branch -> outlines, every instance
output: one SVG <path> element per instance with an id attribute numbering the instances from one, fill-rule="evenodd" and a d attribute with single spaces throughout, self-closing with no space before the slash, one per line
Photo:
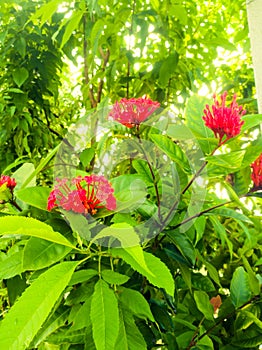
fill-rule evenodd
<path id="1" fill-rule="evenodd" d="M 110 56 L 110 52 L 108 48 L 106 51 L 106 53 L 105 54 L 103 50 L 100 46 L 99 51 L 103 60 L 103 64 L 101 69 L 103 73 L 104 72 Z M 104 79 L 101 79 L 101 81 L 99 83 L 97 95 L 97 103 L 99 103 L 101 101 L 102 91 L 104 83 Z"/>
<path id="2" fill-rule="evenodd" d="M 211 327 L 198 337 L 198 339 L 196 339 L 198 335 L 199 334 L 194 334 L 194 335 L 191 340 L 190 343 L 186 349 L 186 350 L 190 350 L 192 347 L 196 345 L 198 341 L 199 341 L 206 336 L 211 333 L 211 332 L 214 329 L 226 319 L 231 318 L 237 311 L 241 310 L 246 306 L 250 304 L 255 301 L 259 300 L 261 296 L 257 295 L 253 297 L 248 301 L 238 308 L 233 311 L 234 312 L 229 313 L 225 316 L 220 319 Z"/>

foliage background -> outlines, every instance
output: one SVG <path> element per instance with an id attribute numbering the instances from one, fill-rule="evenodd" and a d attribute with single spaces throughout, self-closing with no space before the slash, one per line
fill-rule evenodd
<path id="1" fill-rule="evenodd" d="M 251 186 L 249 166 L 261 152 L 260 115 L 256 115 L 255 91 L 249 44 L 245 2 L 226 0 L 222 2 L 204 1 L 97 1 L 93 0 L 73 1 L 10 1 L 1 4 L 0 49 L 0 172 L 15 176 L 18 183 L 15 194 L 22 208 L 21 214 L 10 205 L 1 209 L 0 226 L 0 248 L 1 306 L 0 347 L 17 350 L 26 348 L 43 350 L 70 349 L 183 349 L 257 349 L 261 343 L 261 195 L 245 197 Z M 68 226 L 58 213 L 46 212 L 46 203 L 53 175 L 52 160 L 62 139 L 80 118 L 102 109 L 123 97 L 139 97 L 145 94 L 160 102 L 162 107 L 170 107 L 195 135 L 209 164 L 209 178 L 208 193 L 200 216 L 188 230 L 180 230 L 190 201 L 191 189 L 183 194 L 177 213 L 170 225 L 156 240 L 142 247 L 138 246 L 135 258 L 125 250 L 116 252 L 104 250 L 97 244 L 81 238 L 78 232 Z M 211 133 L 207 134 L 202 120 L 203 108 L 214 92 L 220 93 L 225 90 L 238 94 L 238 100 L 247 110 L 243 132 L 222 149 L 224 154 L 212 156 L 209 144 L 215 147 L 216 141 Z M 155 147 L 163 151 L 178 164 L 180 182 L 185 185 L 191 174 L 185 173 L 187 162 L 174 142 L 178 137 L 174 123 L 169 119 L 163 127 L 166 136 L 153 136 Z M 130 168 L 125 164 L 115 172 L 114 189 L 119 194 L 133 174 L 150 184 L 148 210 L 157 204 L 151 189 L 158 185 L 148 175 L 148 169 L 139 163 Z M 125 222 L 130 236 L 136 237 L 132 225 L 151 214 L 145 210 L 127 215 L 117 213 L 109 217 L 101 215 L 101 220 L 110 226 Z M 94 157 L 104 146 L 93 138 L 81 160 L 80 170 L 92 169 Z M 125 135 L 126 130 L 118 126 L 109 143 Z M 220 295 L 222 303 L 215 314 L 210 300 Z M 127 174 L 122 183 L 117 178 L 118 173 Z M 158 278 L 153 278 L 150 272 L 159 271 Z M 91 131 L 97 127 L 90 117 Z M 220 208 L 222 202 L 231 200 L 228 204 Z M 143 137 L 151 137 L 145 130 Z M 150 271 L 144 268 L 144 259 Z"/>
<path id="2" fill-rule="evenodd" d="M 238 93 L 239 98 L 251 114 L 256 111 L 256 104 L 254 100 L 254 82 L 251 62 L 245 1 L 230 2 L 192 1 L 125 1 L 121 2 L 109 1 L 65 1 L 53 0 L 48 2 L 42 1 L 9 1 L 1 6 L 0 59 L 1 98 L 0 103 L 1 113 L 0 122 L 2 126 L 0 136 L 1 149 L 0 162 L 2 170 L 20 156 L 35 163 L 51 148 L 62 139 L 69 125 L 81 115 L 100 105 L 110 104 L 123 97 L 137 97 L 147 94 L 153 99 L 157 100 L 164 106 L 173 105 L 179 113 L 184 107 L 189 96 L 200 91 L 209 97 L 212 93 L 227 90 Z"/>

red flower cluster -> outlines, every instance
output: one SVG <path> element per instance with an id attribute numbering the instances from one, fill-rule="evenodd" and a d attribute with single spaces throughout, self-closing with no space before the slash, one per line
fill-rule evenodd
<path id="1" fill-rule="evenodd" d="M 1 175 L 0 180 L 0 187 L 5 184 L 6 184 L 6 187 L 10 189 L 12 192 L 15 186 L 16 186 L 16 182 L 15 179 L 10 177 L 6 175 Z"/>
<path id="2" fill-rule="evenodd" d="M 214 133 L 216 138 L 219 138 L 219 145 L 236 136 L 240 133 L 242 125 L 244 124 L 244 121 L 241 121 L 241 118 L 246 112 L 242 107 L 237 104 L 236 99 L 236 95 L 233 96 L 233 100 L 230 105 L 230 107 L 226 107 L 226 100 L 227 92 L 224 92 L 221 96 L 221 103 L 217 99 L 215 94 L 214 97 L 214 103 L 211 110 L 209 105 L 206 105 L 206 109 L 204 111 L 205 116 L 203 116 L 203 120 L 205 121 L 205 125 L 211 129 Z M 225 135 L 226 137 L 222 142 L 222 140 Z"/>
<path id="3" fill-rule="evenodd" d="M 77 213 L 95 215 L 98 208 L 106 208 L 113 211 L 116 207 L 116 200 L 113 194 L 114 191 L 110 184 L 103 176 L 95 175 L 81 177 L 81 176 L 75 178 L 70 182 L 66 179 L 59 180 L 55 187 L 51 192 L 49 196 L 47 208 L 49 211 L 55 207 L 60 207 L 68 211 L 72 210 Z M 72 185 L 76 187 L 72 191 L 71 187 Z"/>
<path id="4" fill-rule="evenodd" d="M 254 189 L 262 189 L 262 152 L 261 155 L 251 164 L 252 172 L 251 174 L 251 178 L 254 184 Z"/>
<path id="5" fill-rule="evenodd" d="M 131 128 L 141 123 L 149 117 L 156 109 L 160 107 L 160 103 L 147 98 L 134 98 L 128 99 L 124 98 L 119 101 L 115 103 L 112 110 L 109 115 L 115 120 L 126 126 L 126 127 Z"/>

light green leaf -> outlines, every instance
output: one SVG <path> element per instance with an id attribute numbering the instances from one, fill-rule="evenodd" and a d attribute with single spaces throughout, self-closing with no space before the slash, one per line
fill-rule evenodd
<path id="1" fill-rule="evenodd" d="M 50 189 L 46 187 L 26 187 L 28 188 L 21 189 L 16 192 L 16 197 L 25 203 L 40 209 L 48 211 L 47 210 L 47 201 L 50 191 Z"/>
<path id="2" fill-rule="evenodd" d="M 7 254 L 6 258 L 3 259 L 5 260 L 0 261 L 0 280 L 4 279 L 8 279 L 15 276 L 20 274 L 23 272 L 22 261 L 23 256 L 23 252 L 22 250 L 11 254 Z"/>
<path id="3" fill-rule="evenodd" d="M 103 238 L 108 237 L 115 238 L 119 240 L 121 244 L 121 247 L 125 248 L 128 247 L 133 247 L 140 246 L 140 241 L 139 237 L 135 231 L 133 227 L 125 223 L 118 223 L 110 226 L 102 230 L 91 240 L 90 245 L 99 240 Z M 112 244 L 113 246 L 116 244 Z"/>
<path id="4" fill-rule="evenodd" d="M 241 134 L 245 133 L 248 130 L 256 126 L 258 126 L 262 124 L 262 114 L 253 114 L 251 115 L 245 115 L 241 118 L 244 122 L 244 123 L 241 129 Z"/>
<path id="5" fill-rule="evenodd" d="M 90 227 L 92 227 L 92 223 L 88 221 L 88 219 L 84 216 L 79 214 L 72 211 L 68 211 L 61 209 L 60 210 L 60 211 L 66 219 L 70 226 L 73 232 L 75 232 L 81 237 L 88 241 L 90 240 L 91 234 Z"/>
<path id="6" fill-rule="evenodd" d="M 115 178 L 111 179 L 111 182 L 115 191 L 114 194 L 117 200 L 117 206 L 116 211 L 120 212 L 122 211 L 126 212 L 130 212 L 137 209 L 146 199 L 147 194 L 145 181 L 141 175 L 135 174 L 124 174 L 126 175 L 121 175 Z"/>
<path id="7" fill-rule="evenodd" d="M 27 79 L 29 75 L 29 74 L 26 68 L 22 67 L 20 68 L 16 68 L 18 69 L 14 70 L 12 74 L 14 81 L 17 85 L 20 88 L 22 85 Z"/>
<path id="8" fill-rule="evenodd" d="M 35 179 L 37 174 L 42 171 L 42 170 L 54 156 L 59 148 L 61 146 L 59 145 L 52 150 L 51 150 L 45 158 L 43 158 L 37 167 L 34 171 L 25 173 L 26 177 L 25 177 L 20 189 L 24 188 L 28 186 L 34 186 L 35 184 Z M 12 175 L 16 178 L 15 173 Z M 20 170 L 19 168 L 18 171 Z"/>
<path id="9" fill-rule="evenodd" d="M 30 343 L 38 331 L 52 309 L 57 300 L 67 285 L 75 268 L 80 262 L 63 262 L 60 264 L 52 267 L 43 273 L 26 290 L 6 315 L 0 324 L 0 349 L 17 350 L 23 350 L 27 349 Z"/>
<path id="10" fill-rule="evenodd" d="M 218 154 L 220 155 L 207 156 L 206 159 L 208 162 L 208 166 L 213 165 L 220 167 L 228 168 L 232 170 L 240 168 L 245 154 L 245 150 L 240 150 L 242 151 L 237 151 L 231 152 L 227 154 Z"/>
<path id="11" fill-rule="evenodd" d="M 119 329 L 119 316 L 118 305 L 116 297 L 112 289 L 110 289 L 107 283 L 100 279 L 96 284 L 93 296 L 92 295 L 90 316 L 92 325 L 93 337 L 97 350 L 103 350 L 114 349 Z"/>
<path id="12" fill-rule="evenodd" d="M 105 26 L 105 22 L 104 19 L 98 19 L 95 23 L 92 29 L 90 39 L 92 50 L 93 54 L 95 55 L 97 50 L 100 37 L 103 31 Z"/>
<path id="13" fill-rule="evenodd" d="M 107 282 L 107 283 L 112 284 L 120 285 L 126 283 L 129 279 L 129 277 L 125 275 L 119 273 L 111 270 L 102 270 L 101 274 L 103 279 Z"/>
<path id="14" fill-rule="evenodd" d="M 15 189 L 16 190 L 17 190 L 23 187 L 31 186 L 35 186 L 36 182 L 36 178 L 35 175 L 33 175 L 35 171 L 35 168 L 33 164 L 31 163 L 25 163 L 15 171 L 12 176 L 13 177 L 16 179 L 17 185 Z M 28 177 L 28 174 L 30 177 L 30 182 L 29 180 L 25 186 L 25 182 Z"/>
<path id="15" fill-rule="evenodd" d="M 60 47 L 61 49 L 67 43 L 73 33 L 78 27 L 83 15 L 83 10 L 76 10 L 71 17 L 65 27 L 65 31 L 63 35 L 62 40 Z"/>
<path id="16" fill-rule="evenodd" d="M 151 254 L 143 251 L 144 259 L 147 269 L 145 269 L 133 255 L 129 248 L 125 249 L 111 249 L 113 256 L 120 257 L 134 269 L 144 276 L 148 279 L 150 283 L 159 288 L 164 288 L 169 295 L 174 296 L 174 281 L 172 276 L 169 270 L 165 264 L 158 258 Z"/>
<path id="17" fill-rule="evenodd" d="M 64 236 L 57 232 L 53 231 L 52 227 L 44 223 L 33 218 L 18 216 L 8 216 L 0 217 L 0 235 L 10 236 L 23 235 L 41 238 L 45 240 L 49 241 L 69 247 L 74 249 L 75 248 Z"/>
<path id="18" fill-rule="evenodd" d="M 122 288 L 119 289 L 119 299 L 122 304 L 126 308 L 134 315 L 140 318 L 147 319 L 148 319 L 153 322 L 155 322 L 154 318 L 151 312 L 149 305 L 143 295 L 137 291 L 132 289 L 122 287 Z"/>
<path id="19" fill-rule="evenodd" d="M 248 274 L 247 273 L 242 266 L 240 266 L 234 272 L 230 286 L 230 293 L 232 302 L 236 308 L 237 308 L 241 306 L 250 299 L 251 295 L 251 290 L 250 290 Z"/>
<path id="20" fill-rule="evenodd" d="M 249 319 L 253 321 L 251 322 L 254 322 L 262 331 L 262 321 L 260 320 L 252 313 L 250 311 L 242 310 L 241 313 L 244 317 Z"/>
<path id="21" fill-rule="evenodd" d="M 213 307 L 210 302 L 209 297 L 207 293 L 203 291 L 195 291 L 194 294 L 194 299 L 199 310 L 200 311 L 201 311 L 207 320 L 211 320 L 212 321 L 214 320 L 213 315 L 214 311 Z"/>
<path id="22" fill-rule="evenodd" d="M 198 139 L 200 144 L 207 154 L 211 153 L 213 147 L 211 141 L 214 136 L 213 132 L 209 128 L 205 126 L 204 120 L 202 118 L 204 115 L 204 110 L 207 104 L 210 104 L 210 100 L 204 97 L 196 95 L 192 95 L 188 100 L 186 107 L 185 113 L 186 125 L 193 133 Z"/>
<path id="23" fill-rule="evenodd" d="M 47 20 L 51 19 L 51 18 L 56 11 L 58 7 L 61 2 L 61 0 L 52 0 L 47 3 L 41 6 L 32 16 L 28 21 L 33 20 L 33 21 L 38 18 L 41 18 L 41 27 Z"/>
<path id="24" fill-rule="evenodd" d="M 24 249 L 23 260 L 23 270 L 36 270 L 41 269 L 47 267 L 64 258 L 71 250 L 69 247 L 42 239 L 34 237 L 31 237 L 26 244 Z"/>

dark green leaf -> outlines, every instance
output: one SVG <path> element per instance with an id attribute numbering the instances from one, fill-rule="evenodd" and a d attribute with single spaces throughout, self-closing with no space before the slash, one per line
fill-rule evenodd
<path id="1" fill-rule="evenodd" d="M 134 315 L 140 318 L 148 319 L 154 322 L 154 318 L 152 314 L 148 304 L 146 300 L 141 293 L 138 292 L 138 291 L 127 288 L 120 288 L 119 291 L 119 299 L 122 304 L 126 308 Z"/>

